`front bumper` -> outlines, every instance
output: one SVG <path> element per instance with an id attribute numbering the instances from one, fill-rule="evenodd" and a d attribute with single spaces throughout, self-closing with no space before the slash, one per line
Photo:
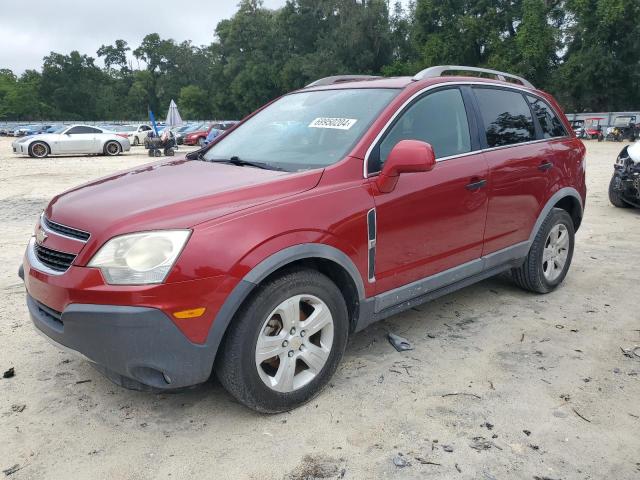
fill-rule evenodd
<path id="1" fill-rule="evenodd" d="M 30 243 L 18 273 L 24 281 L 27 292 L 27 305 L 32 321 L 37 329 L 56 343 L 80 353 L 94 363 L 114 382 L 129 388 L 177 389 L 205 382 L 210 376 L 218 345 L 208 343 L 213 320 L 234 282 L 231 277 L 211 277 L 167 284 L 139 286 L 113 286 L 105 284 L 99 269 L 73 266 L 63 273 L 47 273 L 34 259 Z M 202 317 L 182 320 L 174 318 L 170 313 L 197 306 L 206 305 L 206 313 Z"/>
<path id="2" fill-rule="evenodd" d="M 24 154 L 22 155 L 28 154 L 28 151 L 26 147 L 26 143 L 24 142 L 19 141 L 15 141 L 13 142 L 12 143 L 12 147 L 13 153 L 18 154 Z"/>
<path id="3" fill-rule="evenodd" d="M 209 378 L 213 361 L 210 349 L 205 346 L 191 343 L 162 311 L 153 308 L 141 307 L 83 304 L 71 304 L 62 312 L 55 311 L 38 302 L 27 293 L 27 305 L 32 320 L 36 328 L 55 342 L 80 353 L 96 364 L 98 368 L 117 384 L 131 388 L 150 387 L 163 390 L 180 388 L 202 383 Z"/>

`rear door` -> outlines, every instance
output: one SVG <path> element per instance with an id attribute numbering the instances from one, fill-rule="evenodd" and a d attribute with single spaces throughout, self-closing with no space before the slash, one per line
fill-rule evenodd
<path id="1" fill-rule="evenodd" d="M 522 91 L 507 88 L 497 87 L 474 86 L 474 91 L 484 134 L 481 138 L 489 168 L 489 193 L 487 217 L 484 241 L 483 256 L 515 245 L 528 240 L 543 203 L 547 198 L 550 185 L 554 183 L 552 178 L 555 173 L 555 152 L 546 139 L 539 137 L 531 109 Z"/>
<path id="2" fill-rule="evenodd" d="M 368 161 L 369 176 L 379 171 L 391 150 L 400 140 L 413 139 L 428 142 L 434 147 L 437 163 L 431 172 L 402 174 L 393 192 L 375 196 L 377 231 L 375 253 L 375 279 L 377 292 L 384 292 L 475 260 L 481 256 L 487 204 L 486 180 L 488 167 L 481 151 L 471 103 L 471 92 L 466 88 L 447 87 L 428 91 L 404 109 L 371 152 Z"/>

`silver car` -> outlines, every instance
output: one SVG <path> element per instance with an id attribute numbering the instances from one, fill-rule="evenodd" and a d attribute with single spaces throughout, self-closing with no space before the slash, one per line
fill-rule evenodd
<path id="1" fill-rule="evenodd" d="M 130 150 L 131 146 L 127 138 L 101 128 L 85 125 L 73 125 L 64 127 L 52 133 L 42 134 L 19 138 L 12 143 L 13 153 L 39 158 L 43 158 L 50 155 L 85 154 L 100 154 L 114 156 Z"/>

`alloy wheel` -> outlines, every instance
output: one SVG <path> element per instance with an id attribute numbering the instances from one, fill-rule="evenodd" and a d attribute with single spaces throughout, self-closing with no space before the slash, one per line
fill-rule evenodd
<path id="1" fill-rule="evenodd" d="M 561 224 L 557 224 L 551 230 L 546 240 L 543 252 L 542 263 L 543 273 L 547 281 L 553 282 L 560 276 L 565 267 L 567 261 L 570 241 L 569 237 L 569 233 L 565 225 Z"/>
<path id="2" fill-rule="evenodd" d="M 317 297 L 310 295 L 297 295 L 284 301 L 273 310 L 262 325 L 257 341 L 255 353 L 255 363 L 261 380 L 271 389 L 285 394 L 301 388 L 309 383 L 321 372 L 327 361 L 331 352 L 334 336 L 334 324 L 332 315 L 327 305 Z"/>
<path id="3" fill-rule="evenodd" d="M 44 144 L 40 143 L 37 143 L 32 146 L 32 152 L 36 157 L 40 158 L 46 156 L 47 152 L 47 148 Z"/>
<path id="4" fill-rule="evenodd" d="M 115 142 L 111 142 L 107 144 L 106 149 L 107 153 L 110 155 L 117 155 L 119 152 L 119 146 Z"/>

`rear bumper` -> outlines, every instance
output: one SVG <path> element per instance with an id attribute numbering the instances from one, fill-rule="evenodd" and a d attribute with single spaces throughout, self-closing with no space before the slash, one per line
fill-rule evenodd
<path id="1" fill-rule="evenodd" d="M 37 329 L 56 343 L 80 353 L 96 364 L 110 379 L 123 386 L 134 388 L 145 386 L 163 390 L 180 388 L 202 383 L 209 378 L 214 358 L 211 349 L 190 342 L 163 312 L 155 308 L 123 306 L 83 304 L 71 304 L 62 312 L 55 311 L 38 302 L 27 293 L 27 305 L 32 321 Z"/>

